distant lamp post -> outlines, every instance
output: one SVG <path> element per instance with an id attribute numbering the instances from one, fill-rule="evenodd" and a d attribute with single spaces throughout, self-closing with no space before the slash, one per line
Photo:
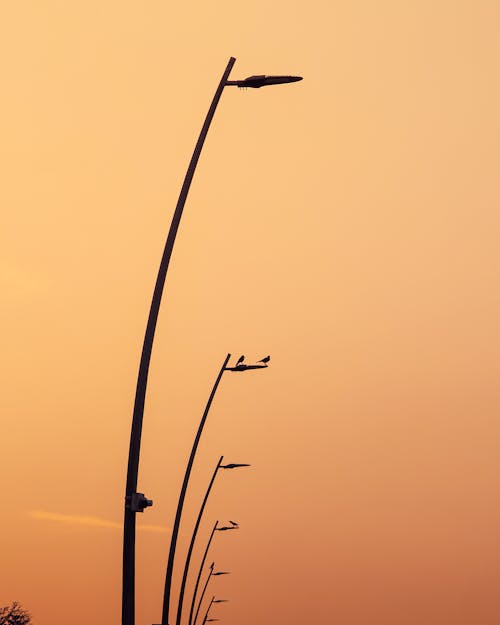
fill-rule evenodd
<path id="1" fill-rule="evenodd" d="M 237 523 L 232 526 L 226 526 L 218 527 L 218 521 L 216 521 L 213 528 L 206 546 L 199 569 L 193 593 L 188 622 L 188 625 L 194 625 L 193 616 L 199 585 L 206 559 L 212 540 L 216 531 L 223 531 L 239 529 L 239 525 Z M 196 613 L 197 616 L 205 591 L 211 576 L 218 574 L 213 572 L 213 566 L 209 575 L 201 596 Z"/>
<path id="2" fill-rule="evenodd" d="M 205 615 L 202 625 L 205 625 L 205 623 L 215 620 L 220 620 L 218 619 L 210 619 L 208 618 L 209 612 L 213 604 L 226 602 L 229 600 L 217 599 L 213 596 L 210 602 Z"/>
<path id="3" fill-rule="evenodd" d="M 195 615 L 193 621 L 191 621 L 191 615 L 190 616 L 189 625 L 191 625 L 191 622 L 195 625 L 197 621 L 199 613 L 209 582 L 211 578 L 214 574 L 213 568 L 215 563 L 212 563 L 211 568 L 210 566 L 209 572 L 201 594 L 198 603 Z M 228 600 L 217 600 L 213 597 L 208 608 L 207 615 L 212 603 L 225 602 Z M 195 592 L 193 596 L 193 602 L 195 596 Z"/>
<path id="4" fill-rule="evenodd" d="M 180 524 L 184 502 L 187 489 L 193 464 L 204 427 L 211 406 L 224 372 L 232 369 L 227 366 L 232 354 L 227 354 L 225 359 L 218 374 L 204 411 L 195 437 L 189 458 L 180 492 L 176 513 L 172 530 L 165 580 L 162 616 L 162 625 L 169 625 L 169 611 L 173 572 L 175 554 Z M 249 369 L 254 368 L 264 368 L 261 366 L 245 367 Z"/>
<path id="5" fill-rule="evenodd" d="M 213 567 L 212 567 L 208 575 L 201 594 L 199 600 L 194 618 L 193 625 L 196 625 L 199 613 L 208 585 L 209 582 L 212 575 Z M 212 599 L 209 605 L 209 607 L 205 616 L 205 619 L 208 614 L 208 610 L 209 610 L 215 597 L 212 597 Z"/>
<path id="6" fill-rule="evenodd" d="M 187 554 L 181 583 L 180 588 L 177 612 L 176 625 L 180 625 L 181 623 L 184 596 L 186 583 L 193 549 L 199 527 L 207 501 L 216 477 L 220 469 L 229 470 L 237 468 L 250 466 L 249 464 L 237 463 L 233 463 L 222 465 L 223 456 L 221 456 L 216 466 L 203 500 L 193 531 Z M 238 524 L 230 521 L 232 527 L 236 529 Z"/>
<path id="7" fill-rule="evenodd" d="M 204 617 L 202 624 L 203 625 L 207 622 L 208 617 L 211 607 L 215 600 L 215 596 L 213 596 L 209 604 Z"/>

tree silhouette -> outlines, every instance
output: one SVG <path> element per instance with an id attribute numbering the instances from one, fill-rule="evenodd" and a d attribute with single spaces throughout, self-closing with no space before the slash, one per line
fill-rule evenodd
<path id="1" fill-rule="evenodd" d="M 28 611 L 23 608 L 18 602 L 14 602 L 9 606 L 0 607 L 0 625 L 31 625 L 32 623 L 31 617 Z"/>

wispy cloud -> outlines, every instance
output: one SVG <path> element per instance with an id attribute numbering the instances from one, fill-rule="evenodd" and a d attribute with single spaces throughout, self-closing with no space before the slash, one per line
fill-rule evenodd
<path id="1" fill-rule="evenodd" d="M 76 526 L 98 527 L 103 528 L 122 529 L 123 525 L 120 523 L 97 517 L 80 515 L 70 515 L 38 510 L 33 510 L 28 513 L 31 518 Z M 137 529 L 141 531 L 165 533 L 171 530 L 162 526 L 138 524 Z"/>

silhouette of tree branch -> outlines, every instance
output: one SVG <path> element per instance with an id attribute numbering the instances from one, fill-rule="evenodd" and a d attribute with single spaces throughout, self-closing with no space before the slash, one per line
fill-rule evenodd
<path id="1" fill-rule="evenodd" d="M 32 622 L 30 613 L 22 607 L 19 603 L 14 601 L 11 605 L 2 607 L 0 607 L 0 625 L 31 625 Z"/>

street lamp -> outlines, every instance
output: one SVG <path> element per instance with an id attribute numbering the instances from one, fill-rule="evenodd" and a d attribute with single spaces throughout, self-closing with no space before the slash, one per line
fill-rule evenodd
<path id="1" fill-rule="evenodd" d="M 208 584 L 212 576 L 214 576 L 216 573 L 213 572 L 214 563 L 212 563 L 202 592 L 199 600 L 196 612 L 194 618 L 193 625 L 196 625 L 197 620 L 199 613 Z M 220 603 L 229 601 L 227 600 L 217 600 L 213 597 L 209 605 L 205 618 L 206 619 L 211 606 L 214 603 Z M 191 617 L 189 623 L 191 625 Z M 203 622 L 205 623 L 205 619 Z"/>
<path id="2" fill-rule="evenodd" d="M 208 615 L 212 605 L 215 603 L 218 603 L 227 602 L 227 600 L 217 599 L 216 600 L 214 595 L 210 602 L 205 615 L 202 625 L 206 625 L 204 624 L 211 621 L 220 620 L 218 619 L 208 619 Z"/>
<path id="3" fill-rule="evenodd" d="M 163 601 L 162 620 L 162 625 L 168 625 L 169 608 L 173 573 L 174 561 L 178 535 L 184 502 L 187 489 L 194 460 L 204 426 L 212 403 L 216 392 L 224 372 L 233 369 L 226 367 L 232 354 L 227 354 L 216 379 L 200 422 L 192 447 L 181 488 L 175 517 L 172 532 L 166 571 Z M 257 368 L 266 368 L 261 366 L 245 366 L 246 369 Z"/>
<path id="4" fill-rule="evenodd" d="M 209 495 L 218 472 L 220 469 L 229 470 L 236 468 L 251 466 L 249 464 L 235 463 L 231 463 L 226 465 L 222 465 L 223 456 L 221 456 L 217 464 L 210 482 L 203 500 L 193 531 L 187 554 L 180 588 L 177 612 L 176 625 L 180 625 L 181 621 L 184 595 L 185 589 L 192 553 L 198 530 Z M 236 528 L 239 524 L 233 522 L 231 526 Z"/>
<path id="5" fill-rule="evenodd" d="M 212 575 L 213 565 L 210 570 L 205 583 L 199 600 L 194 618 L 193 625 L 196 625 L 199 613 L 203 600 L 208 584 Z M 213 597 L 210 603 L 209 607 L 209 609 L 211 605 L 215 597 Z M 208 610 L 207 613 L 208 615 Z"/>
<path id="6" fill-rule="evenodd" d="M 206 625 L 205 624 L 207 621 L 210 609 L 215 600 L 215 596 L 213 596 L 209 604 L 204 617 L 202 625 Z M 195 618 L 195 622 L 196 624 L 196 620 Z"/>
<path id="7" fill-rule="evenodd" d="M 237 523 L 231 526 L 227 526 L 217 527 L 218 521 L 215 522 L 204 552 L 198 573 L 193 593 L 188 622 L 188 625 L 193 625 L 193 615 L 196 598 L 201 577 L 207 556 L 215 531 L 225 531 L 239 529 L 239 527 Z M 204 588 L 196 614 L 197 616 L 208 581 L 212 575 L 217 575 L 220 573 L 213 573 L 213 566 Z M 222 572 L 219 574 L 227 574 L 229 573 Z"/>
<path id="8" fill-rule="evenodd" d="M 135 556 L 136 512 L 142 512 L 153 503 L 142 494 L 137 492 L 137 487 L 141 438 L 148 376 L 155 333 L 163 291 L 177 233 L 185 204 L 203 146 L 224 87 L 234 83 L 227 81 L 236 59 L 231 56 L 216 91 L 201 130 L 182 185 L 165 244 L 156 280 L 146 327 L 137 379 L 130 438 L 125 495 L 123 546 L 122 605 L 122 625 L 135 625 Z M 241 81 L 247 84 L 238 86 L 261 86 L 278 83 L 267 80 L 259 81 L 251 78 Z M 163 625 L 167 625 L 166 621 L 162 620 Z"/>

